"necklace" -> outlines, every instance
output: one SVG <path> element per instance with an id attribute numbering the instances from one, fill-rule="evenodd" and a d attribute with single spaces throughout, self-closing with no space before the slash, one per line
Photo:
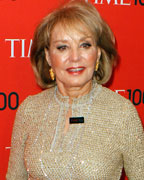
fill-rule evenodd
<path id="1" fill-rule="evenodd" d="M 97 84 L 98 83 L 94 82 L 92 84 L 92 88 L 90 92 L 91 93 L 85 94 L 87 95 L 82 96 L 79 98 L 74 98 L 73 102 L 71 106 L 72 110 L 72 117 L 70 117 L 70 124 L 77 124 L 78 128 L 76 128 L 76 130 L 72 135 L 70 142 L 71 146 L 74 142 L 74 140 L 79 131 L 82 126 L 79 124 L 84 123 L 84 118 L 87 119 L 88 117 L 89 112 L 91 104 L 95 96 L 94 94 L 97 87 L 96 88 Z M 60 106 L 60 110 L 58 120 L 57 122 L 55 134 L 51 145 L 50 151 L 51 153 L 54 149 L 56 142 L 56 138 L 57 140 L 58 133 L 62 119 L 61 117 L 62 115 L 62 110 L 65 105 L 67 109 L 67 112 L 70 106 L 68 102 L 69 98 L 68 96 L 62 96 L 58 90 L 58 89 L 59 88 L 55 87 L 54 97 L 57 102 Z M 85 117 L 83 117 L 82 107 L 85 105 L 87 105 L 87 112 Z M 64 135 L 63 134 L 61 138 L 60 151 L 62 151 L 62 144 L 64 139 Z M 77 114 L 81 115 L 79 116 L 74 116 L 74 115 L 76 111 L 80 111 Z"/>

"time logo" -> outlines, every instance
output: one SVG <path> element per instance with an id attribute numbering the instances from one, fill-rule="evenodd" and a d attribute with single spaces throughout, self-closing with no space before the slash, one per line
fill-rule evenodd
<path id="1" fill-rule="evenodd" d="M 7 95 L 6 93 L 2 92 L 0 92 L 0 111 L 2 111 L 6 109 L 7 108 L 11 109 L 9 110 L 14 110 L 18 108 L 19 104 L 19 97 L 18 93 L 14 92 L 12 92 Z"/>

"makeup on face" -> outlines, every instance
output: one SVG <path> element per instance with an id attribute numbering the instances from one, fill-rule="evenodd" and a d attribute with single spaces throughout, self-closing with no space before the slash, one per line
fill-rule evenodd
<path id="1" fill-rule="evenodd" d="M 49 51 L 49 57 L 50 57 L 48 61 L 51 65 L 55 73 L 56 77 L 57 84 L 61 83 L 65 86 L 73 87 L 78 86 L 82 86 L 89 81 L 91 81 L 95 67 L 96 61 L 98 55 L 97 48 L 93 37 L 86 27 L 83 27 L 83 33 L 73 29 L 67 32 L 63 27 L 61 24 L 57 24 L 53 30 L 51 36 L 50 46 Z"/>

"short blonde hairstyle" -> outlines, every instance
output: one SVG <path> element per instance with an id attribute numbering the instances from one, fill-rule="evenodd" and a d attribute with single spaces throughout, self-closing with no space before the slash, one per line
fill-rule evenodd
<path id="1" fill-rule="evenodd" d="M 48 64 L 45 57 L 45 48 L 49 49 L 50 43 L 51 34 L 56 24 L 60 23 L 69 30 L 72 28 L 76 28 L 77 30 L 82 31 L 81 25 L 84 25 L 92 34 L 98 47 L 101 49 L 101 56 L 99 62 L 99 66 L 98 70 L 94 72 L 93 78 L 95 78 L 99 84 L 105 84 L 110 78 L 112 73 L 113 65 L 116 61 L 117 52 L 115 46 L 115 39 L 113 34 L 110 28 L 102 18 L 96 9 L 92 4 L 88 3 L 83 0 L 73 0 L 60 7 L 59 9 L 55 10 L 46 16 L 35 30 L 32 46 L 31 49 L 31 61 L 32 65 L 38 84 L 43 88 L 48 88 L 54 86 L 56 82 L 51 80 L 50 76 L 49 71 L 51 67 Z"/>

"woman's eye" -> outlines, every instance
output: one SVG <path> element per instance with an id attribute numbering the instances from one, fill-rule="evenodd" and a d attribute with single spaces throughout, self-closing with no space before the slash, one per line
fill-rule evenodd
<path id="1" fill-rule="evenodd" d="M 61 51 L 65 50 L 67 47 L 66 45 L 61 45 L 63 46 L 58 46 L 57 49 Z"/>
<path id="2" fill-rule="evenodd" d="M 90 43 L 84 43 L 81 45 L 83 48 L 87 48 L 91 47 L 91 44 Z"/>

